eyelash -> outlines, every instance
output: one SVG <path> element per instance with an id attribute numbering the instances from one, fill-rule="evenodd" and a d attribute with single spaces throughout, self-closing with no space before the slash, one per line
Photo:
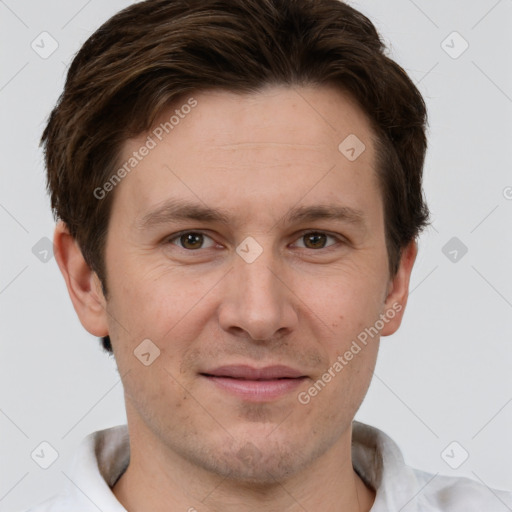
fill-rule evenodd
<path id="1" fill-rule="evenodd" d="M 337 244 L 333 244 L 329 246 L 317 249 L 313 249 L 305 247 L 300 249 L 313 251 L 318 252 L 322 250 L 328 250 L 333 248 L 340 244 L 346 244 L 346 241 L 340 237 L 323 231 L 315 230 L 308 230 L 310 231 L 305 231 L 300 234 L 297 239 L 298 240 L 308 235 L 313 234 L 320 234 L 325 235 L 334 239 L 337 241 Z M 164 240 L 164 243 L 167 244 L 178 245 L 173 243 L 174 240 L 179 240 L 183 235 L 190 234 L 200 234 L 211 239 L 206 233 L 200 230 L 189 230 L 187 231 L 183 231 L 172 235 Z M 183 250 L 191 253 L 198 252 L 202 249 L 187 249 L 183 247 L 177 246 Z"/>

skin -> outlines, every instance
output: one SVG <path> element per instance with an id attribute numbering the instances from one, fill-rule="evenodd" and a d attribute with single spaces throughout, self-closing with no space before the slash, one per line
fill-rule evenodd
<path id="1" fill-rule="evenodd" d="M 82 325 L 94 336 L 110 335 L 124 389 L 131 448 L 131 463 L 112 491 L 129 512 L 182 510 L 241 511 L 369 511 L 376 495 L 353 471 L 351 456 L 351 423 L 368 389 L 375 365 L 380 337 L 392 334 L 399 328 L 407 301 L 410 276 L 418 248 L 414 241 L 404 250 L 397 275 L 389 276 L 382 201 L 375 176 L 373 134 L 367 118 L 350 97 L 338 90 L 326 87 L 272 87 L 246 96 L 222 91 L 196 93 L 197 106 L 117 185 L 106 245 L 108 300 L 103 296 L 97 276 L 90 270 L 64 224 L 58 223 L 55 234 L 56 257 Z M 254 403 L 225 392 L 200 375 L 204 370 L 227 364 L 247 364 L 257 368 L 279 363 L 298 369 L 308 377 L 296 390 L 270 401 Z M 169 221 L 143 230 L 140 223 L 144 216 L 171 197 L 223 209 L 230 217 L 229 224 L 192 220 Z M 365 328 L 371 326 L 395 304 L 403 307 L 382 329 L 308 404 L 301 404 L 296 397 L 319 379 Z M 324 205 L 328 203 L 356 208 L 364 213 L 365 227 L 334 219 L 284 224 L 285 215 L 296 206 Z M 356 134 L 367 148 L 355 161 L 349 161 L 337 148 L 349 134 Z M 133 354 L 137 346 L 148 337 L 160 350 L 160 356 L 147 367 Z M 264 251 L 249 264 L 235 250 L 247 236 L 253 237 Z M 145 143 L 147 133 L 125 142 L 120 164 Z M 170 236 L 186 230 L 205 234 L 192 242 Z M 303 235 L 306 230 L 321 232 L 319 241 Z M 175 106 L 156 123 L 170 118 Z"/>

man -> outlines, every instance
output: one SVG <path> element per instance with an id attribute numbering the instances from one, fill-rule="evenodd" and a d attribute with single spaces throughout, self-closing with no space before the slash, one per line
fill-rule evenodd
<path id="1" fill-rule="evenodd" d="M 80 446 L 67 489 L 33 511 L 277 511 L 507 511 L 512 505 L 510 493 L 491 490 L 471 480 L 430 475 L 407 467 L 396 445 L 383 432 L 353 420 L 370 384 L 381 338 L 398 330 L 407 304 L 409 281 L 417 252 L 417 237 L 429 221 L 421 183 L 426 144 L 424 100 L 403 70 L 387 57 L 373 25 L 363 15 L 338 0 L 148 0 L 121 11 L 89 38 L 71 64 L 64 92 L 43 134 L 52 206 L 59 221 L 55 233 L 55 255 L 80 321 L 115 357 L 124 387 L 128 424 L 94 433 Z"/>

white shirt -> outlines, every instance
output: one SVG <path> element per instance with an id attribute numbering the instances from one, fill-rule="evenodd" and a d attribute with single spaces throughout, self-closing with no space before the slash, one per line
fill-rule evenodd
<path id="1" fill-rule="evenodd" d="M 434 475 L 408 467 L 404 462 L 400 449 L 393 440 L 376 428 L 354 421 L 352 439 L 353 466 L 362 479 L 377 492 L 372 512 L 512 512 L 512 492 L 494 490 L 468 478 Z M 26 512 L 123 512 L 127 512 L 110 490 L 129 464 L 129 440 L 127 424 L 91 433 L 81 443 L 65 476 L 65 487 L 62 493 L 47 500 Z"/>

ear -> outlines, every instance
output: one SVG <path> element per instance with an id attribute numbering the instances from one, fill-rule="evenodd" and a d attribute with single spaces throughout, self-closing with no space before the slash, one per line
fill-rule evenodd
<path id="1" fill-rule="evenodd" d="M 68 291 L 75 310 L 84 328 L 90 333 L 97 337 L 102 337 L 108 335 L 108 328 L 106 306 L 106 300 L 103 294 L 100 281 L 96 274 L 87 264 L 77 243 L 70 234 L 66 224 L 60 221 L 55 228 L 54 239 L 54 255 L 61 272 L 65 280 Z"/>
<path id="2" fill-rule="evenodd" d="M 418 249 L 415 239 L 408 246 L 403 249 L 398 270 L 396 274 L 389 282 L 388 289 L 388 293 L 385 301 L 383 313 L 387 320 L 384 327 L 381 332 L 381 336 L 387 336 L 392 334 L 397 331 L 400 326 L 408 299 L 410 278 L 413 266 L 417 255 Z"/>

